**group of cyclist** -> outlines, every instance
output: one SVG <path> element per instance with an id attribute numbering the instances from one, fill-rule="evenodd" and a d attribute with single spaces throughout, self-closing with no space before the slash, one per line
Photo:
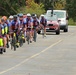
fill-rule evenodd
<path id="1" fill-rule="evenodd" d="M 16 15 L 10 15 L 8 19 L 6 16 L 3 16 L 0 20 L 0 47 L 2 47 L 3 45 L 4 51 L 5 52 L 6 52 L 6 48 L 9 48 L 9 43 L 10 37 L 14 37 L 10 34 L 15 31 L 16 31 L 16 37 L 18 41 L 18 36 L 20 31 L 22 30 L 24 34 L 25 42 L 27 37 L 27 35 L 29 31 L 30 37 L 30 43 L 32 43 L 34 34 L 34 29 L 35 27 L 37 32 L 42 28 L 44 28 L 45 35 L 46 35 L 46 31 L 45 26 L 46 28 L 47 21 L 44 17 L 44 15 L 42 14 L 40 19 L 36 17 L 38 16 L 36 14 L 32 14 L 32 15 L 29 13 L 25 15 L 25 14 L 20 13 Z"/>

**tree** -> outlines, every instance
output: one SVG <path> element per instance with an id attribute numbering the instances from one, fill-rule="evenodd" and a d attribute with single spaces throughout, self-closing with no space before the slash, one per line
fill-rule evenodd
<path id="1" fill-rule="evenodd" d="M 76 21 L 76 0 L 66 0 L 66 8 L 68 12 L 70 18 L 73 18 L 74 21 Z"/>
<path id="2" fill-rule="evenodd" d="M 46 11 L 44 9 L 43 7 L 45 6 L 41 3 L 38 4 L 33 1 L 35 0 L 26 0 L 26 8 L 25 6 L 20 8 L 21 11 L 18 12 L 21 12 L 22 10 L 22 13 L 27 14 L 28 13 L 32 13 L 30 14 L 34 13 L 38 15 L 38 16 Z"/>
<path id="3" fill-rule="evenodd" d="M 19 11 L 17 11 L 21 6 L 25 5 L 25 0 L 0 0 L 0 15 L 6 15 L 15 14 Z"/>
<path id="4" fill-rule="evenodd" d="M 57 0 L 54 4 L 54 9 L 58 9 L 56 10 L 61 9 L 65 9 L 66 1 L 67 0 Z"/>

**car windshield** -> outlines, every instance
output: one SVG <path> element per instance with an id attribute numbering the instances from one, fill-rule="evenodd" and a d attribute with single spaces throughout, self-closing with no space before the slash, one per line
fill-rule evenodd
<path id="1" fill-rule="evenodd" d="M 57 16 L 56 15 L 50 16 L 52 15 L 45 15 L 45 17 L 47 20 L 48 21 L 57 21 Z"/>
<path id="2" fill-rule="evenodd" d="M 64 16 L 64 12 L 54 12 L 54 14 L 56 14 L 58 18 L 64 18 L 65 14 Z"/>

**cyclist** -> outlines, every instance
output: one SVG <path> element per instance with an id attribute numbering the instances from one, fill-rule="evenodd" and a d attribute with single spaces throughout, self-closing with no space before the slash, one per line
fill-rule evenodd
<path id="1" fill-rule="evenodd" d="M 38 29 L 39 23 L 39 21 L 36 14 L 33 16 L 32 15 L 33 21 L 33 27 L 37 27 L 35 28 Z"/>
<path id="2" fill-rule="evenodd" d="M 1 28 L 1 32 L 3 39 L 4 48 L 4 52 L 6 52 L 6 48 L 7 40 L 6 33 L 7 33 L 6 29 L 7 25 L 5 22 L 5 21 L 2 17 L 1 21 L 1 25 L 0 23 Z"/>
<path id="3" fill-rule="evenodd" d="M 7 41 L 7 45 L 6 43 L 8 49 L 9 47 L 9 28 L 7 18 L 8 17 L 4 16 L 1 18 L 3 19 L 5 24 L 4 23 L 4 28 L 6 35 Z"/>
<path id="4" fill-rule="evenodd" d="M 20 29 L 23 29 L 26 23 L 25 22 L 24 17 L 23 19 L 23 14 L 21 12 L 19 15 L 19 19 Z"/>
<path id="5" fill-rule="evenodd" d="M 26 23 L 24 17 L 23 19 L 23 14 L 21 12 L 19 15 L 19 19 L 20 31 L 23 31 L 23 35 L 24 33 L 23 38 L 25 38 L 24 41 L 25 43 L 26 39 L 26 29 L 24 28 Z"/>
<path id="6" fill-rule="evenodd" d="M 9 41 L 10 41 L 12 29 L 11 30 L 11 25 L 13 20 L 13 16 L 11 15 L 10 15 L 7 21 L 8 22 L 9 34 Z"/>
<path id="7" fill-rule="evenodd" d="M 2 34 L 1 22 L 1 19 L 0 22 L 0 47 L 1 49 L 4 45 Z M 4 53 L 3 52 L 3 50 L 0 50 L 0 54 Z"/>
<path id="8" fill-rule="evenodd" d="M 35 30 L 38 31 L 39 22 L 37 18 L 37 15 L 35 14 L 34 13 L 32 17 L 33 19 L 33 29 L 37 29 Z M 33 35 L 34 37 L 34 33 L 33 31 Z"/>
<path id="9" fill-rule="evenodd" d="M 13 20 L 13 16 L 11 15 L 10 14 L 8 22 L 11 23 Z"/>
<path id="10" fill-rule="evenodd" d="M 18 16 L 16 15 L 13 16 L 13 22 L 12 20 L 11 27 L 13 33 L 15 30 L 17 42 L 17 46 L 19 47 L 18 36 L 18 34 L 20 27 L 18 19 L 17 20 Z"/>
<path id="11" fill-rule="evenodd" d="M 33 38 L 32 34 L 33 22 L 32 18 L 30 13 L 27 14 L 27 15 L 25 27 L 27 31 L 26 36 L 28 33 L 29 31 L 30 33 L 30 43 L 32 43 Z"/>
<path id="12" fill-rule="evenodd" d="M 8 24 L 9 28 L 9 32 L 11 32 L 11 24 L 13 20 L 13 16 L 11 14 L 9 17 Z"/>
<path id="13" fill-rule="evenodd" d="M 47 21 L 42 13 L 40 21 L 40 25 L 43 29 L 44 27 L 44 36 L 46 36 L 46 29 Z"/>

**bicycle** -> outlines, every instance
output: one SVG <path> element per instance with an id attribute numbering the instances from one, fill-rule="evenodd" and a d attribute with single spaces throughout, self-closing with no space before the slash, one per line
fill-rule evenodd
<path id="1" fill-rule="evenodd" d="M 42 30 L 42 34 L 43 38 L 46 37 L 45 28 L 43 25 L 41 29 Z"/>
<path id="2" fill-rule="evenodd" d="M 16 35 L 16 30 L 13 30 L 15 31 L 10 33 L 13 34 L 10 38 L 11 49 L 13 49 L 13 47 L 15 52 L 16 48 L 16 40 L 17 42 Z"/>
<path id="3" fill-rule="evenodd" d="M 28 26 L 26 35 L 27 39 L 27 42 L 29 45 L 30 41 L 30 29 L 32 28 L 29 27 Z"/>
<path id="4" fill-rule="evenodd" d="M 24 33 L 22 33 L 22 38 L 24 44 L 25 42 L 25 38 Z"/>
<path id="5" fill-rule="evenodd" d="M 34 27 L 34 34 L 33 38 L 34 42 L 36 42 L 37 34 L 36 27 Z"/>
<path id="6" fill-rule="evenodd" d="M 22 34 L 23 36 L 23 31 L 21 30 L 19 34 L 18 39 L 20 44 L 20 48 L 23 44 L 23 38 Z"/>
<path id="7" fill-rule="evenodd" d="M 45 37 L 44 34 L 44 28 L 42 28 L 42 37 L 44 38 Z"/>

